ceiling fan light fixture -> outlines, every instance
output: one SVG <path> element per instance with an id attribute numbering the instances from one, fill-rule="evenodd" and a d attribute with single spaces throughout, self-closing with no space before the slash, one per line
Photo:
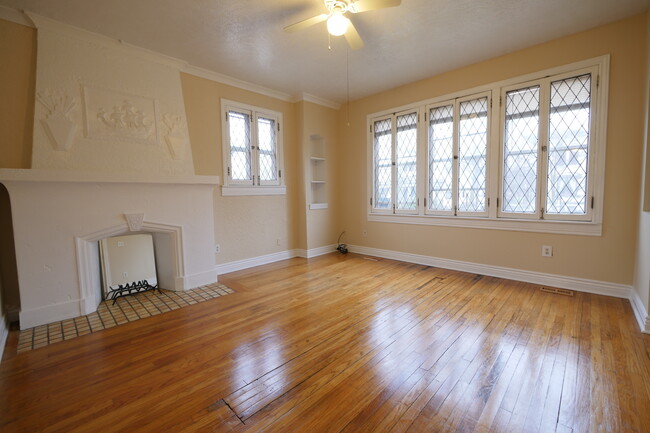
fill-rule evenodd
<path id="1" fill-rule="evenodd" d="M 327 28 L 329 33 L 333 36 L 340 36 L 346 33 L 348 26 L 350 22 L 349 19 L 343 16 L 342 12 L 338 11 L 334 11 L 327 21 Z"/>

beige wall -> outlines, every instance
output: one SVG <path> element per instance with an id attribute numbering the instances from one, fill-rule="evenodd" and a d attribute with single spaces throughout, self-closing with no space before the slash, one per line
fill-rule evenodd
<path id="1" fill-rule="evenodd" d="M 297 169 L 296 176 L 298 180 L 296 187 L 295 203 L 296 205 L 296 218 L 294 227 L 296 235 L 296 248 L 307 250 L 307 210 L 308 203 L 306 178 L 305 161 L 308 155 L 305 146 L 305 102 L 301 101 L 295 104 L 296 120 L 296 135 L 297 145 L 296 149 Z"/>
<path id="2" fill-rule="evenodd" d="M 3 61 L 0 62 L 0 141 L 0 168 L 29 168 L 31 164 L 32 138 L 36 60 L 36 30 L 31 28 L 0 19 L 0 51 Z"/>
<path id="3" fill-rule="evenodd" d="M 306 202 L 304 207 L 306 215 L 306 248 L 311 249 L 335 244 L 338 237 L 341 232 L 340 211 L 339 203 L 341 195 L 339 191 L 339 171 L 335 162 L 338 158 L 338 112 L 333 109 L 308 102 L 298 104 L 302 109 L 302 142 L 303 156 L 302 160 L 305 174 L 303 185 L 306 192 Z M 311 167 L 309 159 L 311 155 L 310 146 L 310 138 L 316 135 L 320 136 L 324 147 L 325 167 L 326 171 L 325 175 L 328 209 L 308 209 L 311 201 Z"/>
<path id="4" fill-rule="evenodd" d="M 646 19 L 645 14 L 553 41 L 433 77 L 353 102 L 350 108 L 351 127 L 341 143 L 345 150 L 338 162 L 347 179 L 341 191 L 344 195 L 345 223 L 349 243 L 359 245 L 491 265 L 626 284 L 632 284 L 635 255 L 641 176 L 639 164 L 643 134 L 645 71 L 645 39 Z M 368 114 L 433 97 L 605 54 L 611 54 L 611 64 L 605 198 L 603 233 L 601 237 L 579 236 L 380 223 L 367 222 L 366 205 L 370 193 L 366 190 L 367 168 L 366 151 L 367 135 L 366 118 Z M 541 258 L 541 245 L 553 245 L 554 258 Z M 362 237 L 362 230 L 367 230 L 367 238 Z"/>
<path id="5" fill-rule="evenodd" d="M 221 98 L 283 112 L 284 174 L 288 194 L 280 196 L 254 196 L 222 197 L 220 187 L 215 191 L 215 240 L 221 247 L 221 253 L 215 257 L 219 264 L 273 253 L 295 248 L 297 244 L 297 212 L 298 184 L 300 179 L 295 104 L 276 99 L 187 74 L 181 74 L 181 78 L 195 170 L 197 175 L 217 175 L 223 177 L 221 123 Z"/>
<path id="6" fill-rule="evenodd" d="M 650 182 L 650 150 L 649 146 L 650 136 L 650 13 L 647 17 L 646 38 L 646 42 L 645 97 L 645 125 L 644 148 L 645 158 L 643 191 L 640 198 L 645 205 L 639 215 L 638 236 L 636 256 L 636 260 L 634 288 L 646 309 L 646 311 L 650 310 Z"/>

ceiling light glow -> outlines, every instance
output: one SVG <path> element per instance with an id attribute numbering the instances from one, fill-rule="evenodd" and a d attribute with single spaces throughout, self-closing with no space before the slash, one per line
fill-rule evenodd
<path id="1" fill-rule="evenodd" d="M 340 36 L 344 34 L 347 30 L 348 26 L 350 22 L 341 12 L 335 11 L 332 15 L 327 21 L 327 25 L 328 31 L 331 35 L 336 36 Z"/>

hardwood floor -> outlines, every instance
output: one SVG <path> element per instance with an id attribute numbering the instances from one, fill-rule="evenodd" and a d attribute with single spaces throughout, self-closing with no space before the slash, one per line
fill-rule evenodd
<path id="1" fill-rule="evenodd" d="M 639 333 L 628 300 L 578 293 L 574 297 L 545 293 L 535 285 L 387 260 L 368 260 L 361 256 L 331 254 L 313 260 L 295 259 L 219 277 L 221 282 L 238 291 L 232 295 L 16 355 L 16 332 L 12 332 L 0 370 L 0 431 L 5 432 L 185 432 L 200 431 L 229 432 L 650 432 L 650 336 Z"/>

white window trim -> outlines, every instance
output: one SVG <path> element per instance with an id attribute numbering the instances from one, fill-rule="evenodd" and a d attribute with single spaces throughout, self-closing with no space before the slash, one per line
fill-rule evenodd
<path id="1" fill-rule="evenodd" d="M 423 137 L 424 145 L 425 173 L 423 197 L 425 198 L 424 203 L 424 214 L 436 216 L 477 217 L 487 217 L 489 209 L 487 202 L 489 195 L 489 188 L 491 180 L 488 172 L 491 156 L 489 146 L 486 150 L 486 194 L 485 211 L 465 211 L 457 209 L 458 201 L 459 176 L 458 169 L 460 162 L 459 158 L 460 134 L 460 106 L 463 102 L 486 98 L 488 107 L 487 112 L 487 127 L 488 145 L 492 124 L 491 126 L 492 111 L 490 107 L 492 99 L 491 91 L 482 91 L 484 92 L 470 94 L 445 101 L 429 104 L 425 106 L 423 128 L 425 136 Z M 429 170 L 429 137 L 430 111 L 435 108 L 452 105 L 453 129 L 453 133 L 452 144 L 453 148 L 452 175 L 452 209 L 443 211 L 437 210 L 430 210 L 427 203 L 430 171 Z"/>
<path id="2" fill-rule="evenodd" d="M 370 130 L 373 149 L 374 149 L 374 143 L 375 133 L 373 129 L 374 122 L 391 119 L 391 161 L 392 165 L 391 170 L 391 206 L 387 209 L 376 208 L 377 200 L 374 187 L 371 192 L 373 213 L 382 214 L 418 215 L 418 203 L 414 209 L 405 209 L 397 207 L 397 171 L 398 167 L 397 154 L 397 118 L 401 116 L 415 114 L 417 121 L 416 129 L 418 137 L 421 135 L 422 115 L 422 111 L 418 109 L 414 110 L 412 109 L 394 113 L 377 118 L 375 118 Z M 416 165 L 419 166 L 421 158 L 421 150 L 418 142 L 416 157 Z M 416 199 L 421 195 L 419 179 L 416 183 Z M 372 177 L 374 180 L 375 174 L 375 165 L 373 160 L 372 167 Z"/>
<path id="3" fill-rule="evenodd" d="M 494 100 L 490 110 L 490 123 L 488 157 L 487 192 L 490 202 L 487 217 L 452 216 L 427 214 L 422 198 L 426 195 L 421 186 L 427 183 L 427 171 L 425 158 L 419 158 L 418 169 L 418 215 L 389 214 L 376 212 L 371 204 L 371 199 L 374 195 L 373 174 L 374 170 L 373 151 L 373 134 L 368 132 L 367 146 L 367 197 L 366 205 L 368 221 L 407 224 L 473 228 L 596 236 L 601 236 L 604 206 L 605 167 L 610 56 L 605 55 L 489 84 L 420 101 L 367 115 L 368 131 L 374 120 L 380 117 L 408 110 L 420 110 L 431 105 L 483 92 L 491 91 Z M 501 108 L 496 96 L 501 94 L 502 88 L 542 79 L 550 75 L 569 74 L 596 67 L 598 84 L 592 94 L 592 107 L 595 107 L 592 120 L 591 139 L 591 153 L 593 158 L 588 181 L 592 185 L 591 196 L 595 197 L 590 221 L 543 219 L 530 220 L 498 216 L 496 202 L 500 194 L 501 183 L 500 179 L 501 173 L 500 160 L 502 144 Z M 427 155 L 427 133 L 423 133 L 419 140 L 418 155 Z M 424 128 L 426 122 L 421 122 Z"/>
<path id="4" fill-rule="evenodd" d="M 271 195 L 286 195 L 283 149 L 283 118 L 282 113 L 260 107 L 229 100 L 221 98 L 222 142 L 223 177 L 222 196 L 248 196 Z M 230 165 L 230 158 L 229 129 L 226 120 L 229 109 L 249 113 L 255 120 L 259 117 L 265 117 L 275 119 L 278 124 L 280 129 L 277 134 L 276 139 L 276 164 L 279 172 L 278 181 L 271 184 L 268 182 L 260 182 L 262 185 L 254 185 L 252 180 L 248 181 L 240 181 L 232 180 L 228 172 Z M 253 167 L 258 166 L 254 162 Z"/>

